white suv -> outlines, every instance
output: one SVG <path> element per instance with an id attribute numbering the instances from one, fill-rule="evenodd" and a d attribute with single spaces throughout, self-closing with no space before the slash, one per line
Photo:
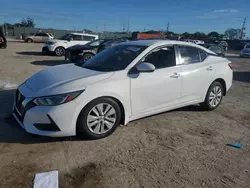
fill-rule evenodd
<path id="1" fill-rule="evenodd" d="M 58 40 L 59 39 L 51 40 L 47 40 L 44 45 L 42 49 L 42 52 L 45 53 L 53 52 L 54 53 L 58 56 L 64 56 L 65 54 L 65 49 L 67 49 L 69 47 L 76 45 L 83 45 L 91 41 L 95 40 L 99 38 L 98 35 L 89 34 L 81 33 L 70 33 L 65 35 Z"/>

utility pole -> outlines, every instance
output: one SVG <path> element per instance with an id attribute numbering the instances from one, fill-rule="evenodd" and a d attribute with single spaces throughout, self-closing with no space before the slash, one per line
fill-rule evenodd
<path id="1" fill-rule="evenodd" d="M 104 32 L 106 32 L 106 24 L 104 24 Z"/>
<path id="2" fill-rule="evenodd" d="M 241 30 L 240 39 L 243 39 L 245 35 L 246 23 L 246 21 L 247 17 L 245 17 L 243 21 L 243 24 Z"/>
<path id="3" fill-rule="evenodd" d="M 169 31 L 169 23 L 168 21 L 167 28 L 167 34 Z"/>
<path id="4" fill-rule="evenodd" d="M 125 24 L 123 24 L 123 30 L 121 31 L 125 32 Z"/>
<path id="5" fill-rule="evenodd" d="M 129 32 L 130 26 L 130 18 L 128 16 L 128 23 L 127 28 L 127 32 Z"/>

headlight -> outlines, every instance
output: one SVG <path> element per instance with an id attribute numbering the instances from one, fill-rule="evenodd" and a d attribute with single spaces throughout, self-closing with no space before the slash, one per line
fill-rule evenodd
<path id="1" fill-rule="evenodd" d="M 65 94 L 56 95 L 52 96 L 42 97 L 37 98 L 33 101 L 36 105 L 41 106 L 53 106 L 63 104 L 69 102 L 73 100 L 83 92 L 85 90 L 80 90 L 82 91 L 78 91 Z"/>
<path id="2" fill-rule="evenodd" d="M 55 41 L 48 41 L 46 42 L 48 45 L 52 45 L 56 43 Z"/>

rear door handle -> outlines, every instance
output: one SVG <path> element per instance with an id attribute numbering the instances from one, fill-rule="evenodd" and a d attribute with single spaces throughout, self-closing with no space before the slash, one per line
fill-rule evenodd
<path id="1" fill-rule="evenodd" d="M 210 71 L 214 70 L 213 69 L 213 68 L 214 67 L 210 66 L 205 70 Z"/>
<path id="2" fill-rule="evenodd" d="M 179 78 L 180 75 L 179 74 L 175 72 L 176 73 L 172 73 L 174 74 L 169 77 L 171 78 Z"/>

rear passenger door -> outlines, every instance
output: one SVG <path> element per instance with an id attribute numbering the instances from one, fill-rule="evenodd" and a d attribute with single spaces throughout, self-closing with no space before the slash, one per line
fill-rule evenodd
<path id="1" fill-rule="evenodd" d="M 67 47 L 75 46 L 76 45 L 80 45 L 82 41 L 82 35 L 78 35 L 74 34 L 72 35 L 72 39 L 69 43 L 68 41 L 68 46 Z"/>
<path id="2" fill-rule="evenodd" d="M 42 33 L 38 33 L 34 35 L 33 40 L 35 42 L 40 42 L 38 43 L 42 42 Z"/>
<path id="3" fill-rule="evenodd" d="M 200 101 L 206 93 L 209 86 L 212 80 L 215 71 L 211 64 L 211 62 L 209 62 L 208 54 L 203 50 L 202 49 L 186 45 L 178 45 L 178 49 L 181 68 L 181 73 L 180 71 L 182 82 L 182 87 L 181 94 L 182 102 Z"/>

